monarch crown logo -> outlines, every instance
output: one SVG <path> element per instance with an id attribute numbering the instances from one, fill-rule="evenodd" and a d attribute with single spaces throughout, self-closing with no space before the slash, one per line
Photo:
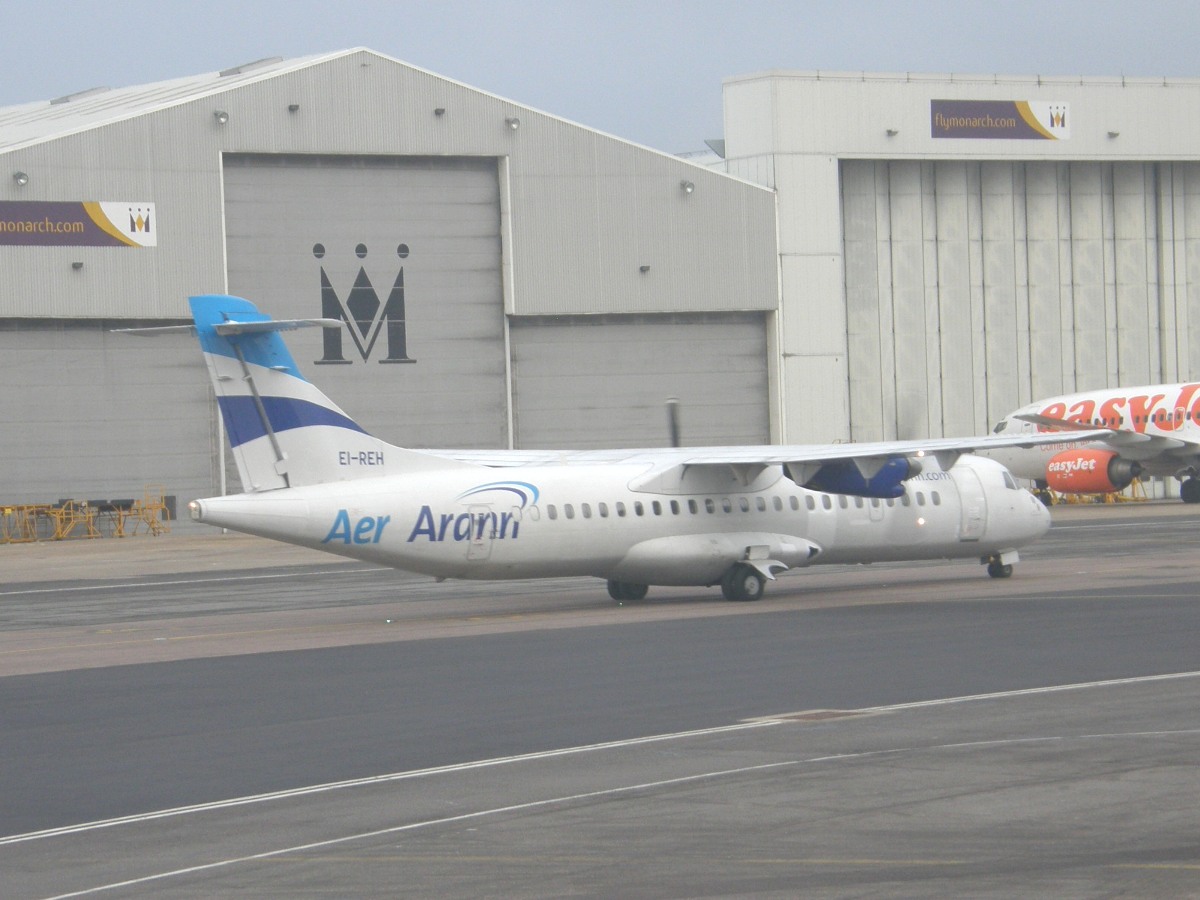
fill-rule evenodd
<path id="1" fill-rule="evenodd" d="M 323 265 L 320 269 L 321 301 L 322 316 L 343 321 L 361 359 L 365 361 L 372 355 L 381 334 L 385 336 L 386 354 L 379 363 L 415 363 L 407 354 L 404 290 L 404 267 L 400 267 L 386 301 L 381 301 L 364 267 L 360 265 L 352 287 L 344 299 L 338 294 Z M 316 364 L 350 364 L 343 353 L 343 330 L 326 330 L 323 336 L 323 355 Z M 321 260 L 325 255 L 325 248 L 321 243 L 313 246 L 313 256 Z M 358 244 L 354 252 L 360 260 L 366 258 L 368 251 L 364 244 Z M 406 244 L 400 244 L 396 251 L 400 259 L 406 259 L 410 251 Z"/>
<path id="2" fill-rule="evenodd" d="M 129 217 L 129 232 L 133 234 L 142 233 L 149 233 L 151 229 L 151 223 L 150 212 L 141 208 L 136 208 L 130 207 L 128 211 Z"/>

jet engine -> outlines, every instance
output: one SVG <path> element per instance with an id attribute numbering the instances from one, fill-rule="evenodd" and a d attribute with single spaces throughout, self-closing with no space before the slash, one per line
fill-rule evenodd
<path id="1" fill-rule="evenodd" d="M 1107 493 L 1125 489 L 1142 471 L 1142 467 L 1138 462 L 1122 458 L 1113 451 L 1077 449 L 1060 453 L 1050 459 L 1046 469 L 1046 483 L 1052 489 L 1061 493 Z"/>

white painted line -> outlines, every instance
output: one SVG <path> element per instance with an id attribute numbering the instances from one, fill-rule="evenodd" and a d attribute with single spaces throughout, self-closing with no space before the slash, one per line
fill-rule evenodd
<path id="1" fill-rule="evenodd" d="M 17 590 L 0 591 L 0 597 L 55 593 L 158 587 L 169 586 L 215 584 L 258 580 L 308 578 L 317 576 L 355 574 L 374 572 L 389 571 L 388 567 L 377 567 L 368 569 L 357 569 L 345 571 L 309 571 L 269 574 L 207 577 L 203 578 L 124 583 L 96 583 L 77 586 L 21 589 Z"/>
<path id="2" fill-rule="evenodd" d="M 566 756 L 725 733 L 783 724 L 778 721 L 765 720 L 710 728 L 573 747 L 381 775 L 291 789 L 91 822 L 0 838 L 0 846 L 79 833 L 94 830 L 240 806 L 250 805 L 356 787 L 400 781 L 524 762 L 550 759 Z"/>

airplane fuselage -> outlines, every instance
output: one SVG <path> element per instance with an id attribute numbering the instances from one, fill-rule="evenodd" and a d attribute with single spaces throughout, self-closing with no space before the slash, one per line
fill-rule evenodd
<path id="1" fill-rule="evenodd" d="M 647 475 L 647 465 L 558 465 L 499 469 L 475 468 L 357 480 L 194 501 L 193 517 L 204 522 L 438 577 L 465 579 L 495 579 L 587 575 L 645 584 L 706 585 L 716 583 L 734 559 L 747 553 L 783 563 L 781 567 L 903 559 L 979 558 L 1023 545 L 1044 533 L 1050 522 L 1041 504 L 1014 484 L 1001 467 L 987 460 L 964 458 L 948 471 L 933 469 L 907 481 L 905 496 L 889 499 L 859 497 L 805 490 L 774 469 L 737 491 L 664 493 L 630 489 Z"/>
<path id="2" fill-rule="evenodd" d="M 1032 479 L 1069 492 L 1073 480 L 1082 481 L 1098 491 L 1119 489 L 1129 483 L 1129 473 L 1181 477 L 1193 474 L 1200 460 L 1200 383 L 1179 383 L 1076 393 L 1043 399 L 1010 413 L 993 429 L 997 433 L 1048 433 L 1055 430 L 1049 421 L 1058 420 L 1076 425 L 1112 429 L 1112 435 L 1098 440 L 1071 440 L 1071 431 L 1062 432 L 1063 442 L 1025 447 L 1006 447 L 987 451 L 983 454 L 1002 463 L 1018 477 Z M 1108 480 L 1101 468 L 1115 464 L 1125 464 Z M 1024 421 L 1023 416 L 1039 417 L 1043 422 Z"/>

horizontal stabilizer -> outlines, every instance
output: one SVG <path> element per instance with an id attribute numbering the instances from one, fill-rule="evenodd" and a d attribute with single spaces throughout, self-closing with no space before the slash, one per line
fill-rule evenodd
<path id="1" fill-rule="evenodd" d="M 305 327 L 320 327 L 330 329 L 341 329 L 344 324 L 342 320 L 329 318 L 313 318 L 309 319 L 274 320 L 241 322 L 231 321 L 215 324 L 212 329 L 218 334 L 225 337 L 244 334 L 258 334 L 293 330 Z"/>

